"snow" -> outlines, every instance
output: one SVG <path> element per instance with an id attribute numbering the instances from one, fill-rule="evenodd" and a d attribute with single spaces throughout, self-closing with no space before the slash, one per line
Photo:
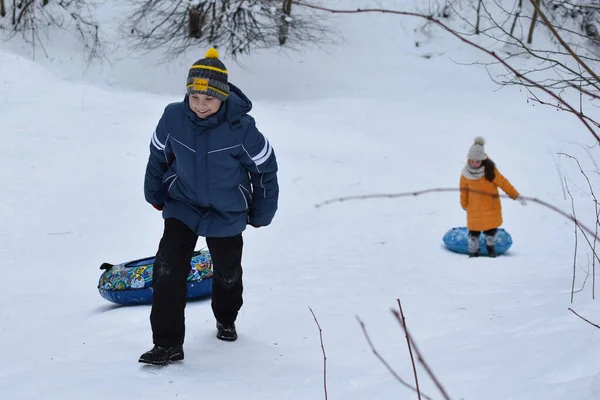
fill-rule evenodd
<path id="1" fill-rule="evenodd" d="M 187 66 L 199 56 L 190 54 L 167 65 L 148 62 L 154 55 L 118 60 L 110 70 L 105 64 L 86 68 L 67 45 L 54 44 L 54 59 L 31 58 L 27 47 L 12 42 L 0 49 L 0 256 L 0 399 L 206 398 L 255 399 L 323 399 L 323 359 L 318 331 L 309 306 L 321 324 L 327 360 L 327 391 L 330 399 L 417 398 L 400 385 L 371 352 L 356 317 L 363 320 L 374 344 L 401 377 L 411 383 L 413 375 L 404 335 L 391 312 L 400 297 L 411 333 L 432 369 L 453 399 L 520 400 L 588 400 L 600 398 L 600 331 L 571 314 L 569 307 L 598 323 L 599 305 L 592 298 L 592 276 L 585 280 L 590 252 L 579 235 L 576 294 L 570 303 L 575 228 L 569 220 L 532 202 L 525 206 L 503 198 L 504 225 L 515 241 L 506 257 L 470 259 L 443 249 L 441 238 L 448 229 L 466 224 L 456 191 L 400 198 L 350 201 L 314 207 L 325 200 L 350 195 L 408 192 L 437 187 L 456 187 L 471 139 L 481 134 L 487 141 L 486 150 L 504 174 L 523 195 L 538 198 L 570 213 L 572 200 L 562 191 L 566 177 L 580 219 L 594 229 L 594 207 L 586 181 L 573 161 L 556 154 L 563 151 L 577 157 L 595 185 L 593 138 L 573 116 L 527 102 L 527 94 L 514 87 L 498 90 L 483 67 L 458 64 L 486 58 L 437 30 L 423 46 L 414 47 L 417 22 L 379 15 L 331 17 L 345 36 L 339 44 L 287 54 L 266 50 L 237 64 L 225 58 L 233 81 L 254 101 L 254 118 L 277 152 L 280 168 L 280 208 L 272 226 L 245 231 L 244 274 L 245 302 L 237 322 L 239 338 L 234 344 L 217 341 L 209 300 L 190 302 L 187 309 L 186 361 L 160 368 L 137 364 L 138 355 L 152 347 L 148 306 L 122 307 L 105 302 L 96 290 L 102 262 L 116 263 L 154 255 L 163 228 L 161 215 L 143 201 L 143 178 L 151 135 L 165 104 L 181 99 Z M 419 366 L 421 391 L 436 399 L 441 397 Z M 369 25 L 369 34 L 357 32 Z"/>

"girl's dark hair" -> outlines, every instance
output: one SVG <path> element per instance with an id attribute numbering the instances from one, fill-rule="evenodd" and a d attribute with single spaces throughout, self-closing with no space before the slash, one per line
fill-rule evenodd
<path id="1" fill-rule="evenodd" d="M 489 158 L 488 158 L 484 160 L 483 159 L 482 163 L 484 167 L 484 174 L 487 180 L 491 182 L 493 182 L 495 178 L 495 169 L 496 167 L 494 162 Z"/>

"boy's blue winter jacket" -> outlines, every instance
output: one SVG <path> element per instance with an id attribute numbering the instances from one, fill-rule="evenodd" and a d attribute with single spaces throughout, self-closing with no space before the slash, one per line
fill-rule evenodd
<path id="1" fill-rule="evenodd" d="M 233 236 L 244 231 L 246 224 L 265 226 L 270 224 L 277 210 L 279 190 L 277 176 L 278 167 L 274 151 L 270 143 L 256 128 L 254 119 L 248 113 L 252 107 L 250 100 L 236 87 L 230 83 L 230 94 L 217 113 L 205 119 L 201 119 L 190 109 L 187 94 L 184 101 L 170 104 L 165 109 L 151 140 L 149 158 L 146 170 L 144 189 L 146 199 L 151 205 L 164 206 L 163 217 L 179 219 L 200 236 L 209 237 Z"/>

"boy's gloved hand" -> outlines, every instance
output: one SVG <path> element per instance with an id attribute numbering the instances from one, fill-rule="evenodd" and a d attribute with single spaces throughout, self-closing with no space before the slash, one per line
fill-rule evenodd
<path id="1" fill-rule="evenodd" d="M 247 224 L 255 228 L 259 228 L 261 227 L 260 225 L 256 225 L 250 222 L 251 218 L 250 217 L 250 209 L 247 214 Z"/>
<path id="2" fill-rule="evenodd" d="M 524 199 L 520 196 L 518 196 L 515 200 L 517 201 L 523 206 L 527 205 L 527 203 L 525 199 Z"/>
<path id="3" fill-rule="evenodd" d="M 156 205 L 152 204 L 152 205 L 156 210 L 161 211 L 162 211 L 164 206 L 162 205 Z"/>

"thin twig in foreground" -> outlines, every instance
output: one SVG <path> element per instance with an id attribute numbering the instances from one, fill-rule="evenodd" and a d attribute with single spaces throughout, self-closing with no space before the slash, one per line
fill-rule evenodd
<path id="1" fill-rule="evenodd" d="M 565 153 L 557 153 L 567 157 L 575 161 L 579 168 L 581 173 L 585 178 L 591 193 L 594 203 L 596 215 L 596 226 L 594 238 L 598 238 L 598 236 L 600 225 L 600 203 L 597 198 L 590 180 L 588 176 L 583 169 L 582 165 L 577 158 Z M 596 245 L 597 241 L 595 239 L 593 246 L 590 246 L 594 255 L 592 259 L 593 278 L 592 289 L 592 298 L 595 299 L 595 288 L 596 284 L 595 279 L 596 260 L 598 257 L 596 253 Z M 584 236 L 588 242 L 588 244 L 590 243 L 584 233 Z"/>
<path id="2" fill-rule="evenodd" d="M 578 86 L 571 82 L 568 82 L 567 85 L 574 88 L 591 97 L 596 99 L 600 99 L 600 96 Z"/>
<path id="3" fill-rule="evenodd" d="M 327 375 L 326 360 L 325 348 L 324 347 L 322 334 L 322 330 L 318 321 L 312 309 L 309 306 L 309 309 L 313 316 L 319 330 L 320 340 L 323 355 L 324 369 L 324 388 L 325 400 L 327 400 L 328 396 L 327 391 L 327 384 L 326 379 Z"/>
<path id="4" fill-rule="evenodd" d="M 398 382 L 407 388 L 412 390 L 413 392 L 417 392 L 417 389 L 402 379 L 379 353 L 375 348 L 367 332 L 364 322 L 357 316 L 357 319 L 363 331 L 365 337 L 367 341 L 372 352 L 395 378 Z M 427 400 L 433 400 L 432 398 L 422 393 L 422 397 Z"/>
<path id="5" fill-rule="evenodd" d="M 407 331 L 405 318 L 400 300 L 401 299 L 397 299 L 401 316 L 402 318 L 402 324 L 404 329 L 410 356 L 413 368 L 418 399 L 421 400 L 421 396 L 418 379 L 416 367 L 414 358 L 409 338 L 407 333 L 405 332 Z"/>
<path id="6" fill-rule="evenodd" d="M 445 400 L 451 400 L 449 396 L 444 388 L 439 381 L 436 376 L 431 369 L 422 355 L 413 339 L 408 330 L 402 323 L 401 317 L 397 310 L 391 310 L 394 315 L 404 330 L 409 340 L 411 348 L 412 346 L 419 362 L 421 363 L 428 374 L 433 381 Z"/>
<path id="7" fill-rule="evenodd" d="M 583 317 L 576 312 L 570 308 L 567 310 L 569 310 L 575 314 L 576 315 L 583 320 L 587 322 L 593 326 L 599 329 L 600 329 L 600 325 L 593 323 L 587 319 Z"/>
<path id="8" fill-rule="evenodd" d="M 335 198 L 316 204 L 315 207 L 319 208 L 323 206 L 337 202 L 341 202 L 353 200 L 382 199 L 382 198 L 389 199 L 404 197 L 417 196 L 431 193 L 450 192 L 457 192 L 465 189 L 455 188 L 433 188 L 431 189 L 399 193 L 391 193 L 364 195 L 358 195 Z M 521 195 L 519 197 L 528 201 L 540 204 L 541 205 L 552 210 L 575 223 L 583 230 L 595 237 L 598 241 L 600 238 L 596 237 L 594 232 L 589 228 L 570 215 L 556 207 L 542 200 Z M 493 197 L 510 198 L 509 196 L 492 194 L 488 192 L 467 189 L 466 191 Z"/>
<path id="9" fill-rule="evenodd" d="M 576 264 L 577 260 L 578 240 L 578 228 L 576 224 L 574 227 L 575 239 L 573 273 L 572 283 L 571 296 L 571 304 L 573 303 L 574 297 L 576 277 Z M 573 213 L 572 214 L 575 219 L 576 217 L 576 213 L 574 203 L 574 199 L 570 191 L 566 177 L 564 180 L 567 192 L 571 199 L 572 209 Z"/>
<path id="10" fill-rule="evenodd" d="M 528 99 L 532 101 L 536 102 L 542 105 L 554 107 L 561 111 L 572 112 L 572 111 L 558 104 L 552 104 L 541 100 L 537 98 L 529 97 Z M 583 113 L 583 112 L 580 111 L 576 113 L 587 120 L 595 126 L 599 128 L 600 128 L 600 123 L 597 122 Z"/>

